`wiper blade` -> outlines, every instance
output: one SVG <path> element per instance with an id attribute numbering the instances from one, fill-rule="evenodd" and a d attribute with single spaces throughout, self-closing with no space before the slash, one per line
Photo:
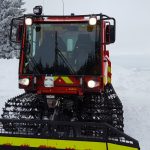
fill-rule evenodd
<path id="1" fill-rule="evenodd" d="M 63 61 L 69 69 L 72 74 L 75 74 L 76 73 L 73 68 L 70 64 L 66 58 L 62 53 L 60 49 L 58 47 L 58 41 L 57 32 L 56 30 L 55 37 L 55 47 L 56 55 L 58 54 Z M 56 58 L 55 62 L 57 60 Z M 58 56 L 56 56 L 56 57 L 57 57 Z M 58 61 L 57 62 L 58 64 Z"/>
<path id="2" fill-rule="evenodd" d="M 29 63 L 29 66 L 30 64 L 33 70 L 34 71 L 35 71 L 37 75 L 40 75 L 40 72 L 37 66 L 37 62 L 36 61 L 30 54 L 30 49 L 31 45 L 29 41 L 27 41 L 27 47 L 25 47 L 29 50 L 28 51 L 29 56 L 28 54 L 29 59 L 28 63 L 30 60 L 32 63 L 33 64 Z"/>
<path id="3" fill-rule="evenodd" d="M 37 66 L 37 63 L 35 59 L 29 55 L 29 60 L 31 60 L 32 64 L 31 65 L 33 69 L 33 71 L 34 69 L 37 74 L 38 75 L 40 75 L 40 72 Z"/>
<path id="4" fill-rule="evenodd" d="M 60 49 L 57 48 L 58 53 L 60 57 L 61 59 L 62 57 L 63 62 L 67 65 L 72 74 L 75 74 L 76 73 L 70 64 L 67 60 L 65 56 L 64 56 L 60 50 Z"/>

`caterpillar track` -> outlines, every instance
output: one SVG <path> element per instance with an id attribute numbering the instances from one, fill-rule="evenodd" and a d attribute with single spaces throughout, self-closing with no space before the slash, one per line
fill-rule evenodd
<path id="1" fill-rule="evenodd" d="M 98 95 L 87 96 L 83 103 L 83 110 L 81 114 L 82 114 L 82 119 L 87 121 L 94 122 L 106 122 L 113 126 L 121 131 L 123 131 L 123 126 L 124 128 L 123 121 L 123 115 L 122 104 L 113 87 L 110 83 L 109 85 L 106 86 L 104 92 Z"/>
<path id="2" fill-rule="evenodd" d="M 107 85 L 105 89 L 105 91 L 100 94 L 91 96 L 87 95 L 81 98 L 81 97 L 76 97 L 60 96 L 55 97 L 55 100 L 60 104 L 54 108 L 49 108 L 47 105 L 46 99 L 44 96 L 35 94 L 33 93 L 25 93 L 14 98 L 8 100 L 5 104 L 5 108 L 3 108 L 3 112 L 2 117 L 4 119 L 9 119 L 11 123 L 7 123 L 9 122 L 3 124 L 5 130 L 7 131 L 14 130 L 12 131 L 17 131 L 18 130 L 18 126 L 17 124 L 13 124 L 13 128 L 11 122 L 12 119 L 17 120 L 15 119 L 21 120 L 19 119 L 28 120 L 44 120 L 46 117 L 46 120 L 54 121 L 59 121 L 92 122 L 105 122 L 120 130 L 121 131 L 123 131 L 123 114 L 122 105 L 119 99 L 112 86 L 113 85 Z M 21 131 L 21 132 L 25 131 L 29 127 L 32 132 L 37 131 L 38 126 L 34 124 L 29 125 L 25 124 L 22 124 Z"/>

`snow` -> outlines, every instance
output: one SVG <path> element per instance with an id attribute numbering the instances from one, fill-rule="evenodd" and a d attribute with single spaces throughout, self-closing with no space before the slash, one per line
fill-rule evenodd
<path id="1" fill-rule="evenodd" d="M 124 110 L 124 115 L 125 133 L 138 140 L 140 144 L 141 150 L 146 150 L 150 149 L 150 141 L 149 143 L 150 135 L 150 122 L 149 118 L 150 114 L 150 63 L 149 56 L 140 55 L 134 56 L 135 55 L 131 56 L 125 55 L 127 56 L 116 56 L 112 57 L 112 61 L 113 85 L 115 89 L 123 104 Z"/>
<path id="2" fill-rule="evenodd" d="M 123 104 L 124 108 L 124 115 L 125 133 L 138 140 L 140 143 L 141 150 L 146 150 L 150 149 L 150 141 L 149 143 L 150 135 L 150 118 L 149 120 L 150 112 L 150 65 L 149 56 L 141 56 L 139 55 L 135 57 L 136 56 L 120 56 L 116 55 L 118 56 L 112 56 L 112 65 L 113 81 L 113 85 Z M 2 107 L 4 107 L 5 101 L 10 98 L 18 95 L 24 92 L 22 91 L 24 90 L 19 90 L 18 87 L 18 60 L 14 59 L 12 60 L 0 59 L 0 114 L 2 111 Z M 142 59 L 142 64 L 141 62 Z"/>
<path id="3" fill-rule="evenodd" d="M 24 90 L 19 90 L 18 87 L 18 60 L 14 59 L 10 60 L 4 59 L 0 59 L 0 115 L 2 112 L 2 108 L 4 107 L 6 99 L 7 101 L 8 99 L 18 95 L 24 92 L 22 91 Z"/>

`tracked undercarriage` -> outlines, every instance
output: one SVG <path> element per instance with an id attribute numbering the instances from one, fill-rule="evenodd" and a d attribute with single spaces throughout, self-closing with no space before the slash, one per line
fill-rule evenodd
<path id="1" fill-rule="evenodd" d="M 11 99 L 7 101 L 3 110 L 2 119 L 0 119 L 0 138 L 8 142 L 4 145 L 0 145 L 0 148 L 5 149 L 14 150 L 21 148 L 21 149 L 30 150 L 42 149 L 44 150 L 65 149 L 70 150 L 88 149 L 99 150 L 100 147 L 104 149 L 105 146 L 107 150 L 115 148 L 117 149 L 121 148 L 122 149 L 128 150 L 129 147 L 139 147 L 138 141 L 130 137 L 122 132 L 123 130 L 123 114 L 122 105 L 113 88 L 112 85 L 107 85 L 104 92 L 100 94 L 91 96 L 87 95 L 83 98 L 74 96 L 75 97 L 67 97 L 63 96 L 55 97 L 55 102 L 53 101 L 51 96 L 52 101 L 48 101 L 44 96 L 31 93 L 25 93 L 21 95 Z M 41 139 L 46 141 L 42 143 Z M 10 138 L 11 135 L 14 138 Z M 34 143 L 38 143 L 35 146 Z"/>
<path id="2" fill-rule="evenodd" d="M 58 96 L 54 98 L 49 99 L 41 95 L 39 95 L 31 93 L 25 93 L 17 97 L 8 100 L 5 104 L 5 108 L 3 108 L 3 112 L 2 117 L 4 119 L 10 119 L 10 122 L 11 122 L 12 119 L 17 120 L 15 119 L 34 120 L 42 120 L 59 121 L 82 122 L 105 122 L 120 130 L 121 131 L 123 131 L 123 114 L 122 105 L 112 86 L 113 85 L 107 85 L 105 89 L 105 90 L 106 91 L 96 95 L 87 95 L 83 97 L 71 96 L 72 97 L 66 96 Z M 4 123 L 4 129 L 7 131 L 12 131 L 10 130 L 17 131 L 18 129 L 17 124 L 12 127 L 11 123 L 6 123 L 8 124 Z M 21 130 L 25 132 L 26 128 L 30 128 L 33 132 L 38 130 L 39 126 L 31 124 L 31 126 L 23 124 Z M 39 132 L 40 134 L 40 129 Z"/>

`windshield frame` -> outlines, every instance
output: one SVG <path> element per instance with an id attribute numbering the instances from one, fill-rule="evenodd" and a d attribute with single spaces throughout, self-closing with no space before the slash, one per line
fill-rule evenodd
<path id="1" fill-rule="evenodd" d="M 97 62 L 99 67 L 99 73 L 97 74 L 85 74 L 88 75 L 92 75 L 97 76 L 101 75 L 102 71 L 102 63 L 101 48 L 101 25 L 100 21 L 98 21 L 96 27 L 95 33 L 95 37 L 96 37 L 100 38 L 98 39 L 99 45 L 95 48 L 95 52 L 96 54 L 96 49 L 98 49 L 97 54 L 98 52 L 99 58 Z M 49 21 L 45 22 L 40 20 L 41 21 L 34 21 L 33 24 L 87 24 L 88 26 L 88 21 Z M 39 75 L 50 75 L 57 76 L 61 74 L 42 73 L 37 73 L 40 72 L 37 66 L 36 65 L 36 61 L 35 64 L 31 67 L 35 67 L 32 69 L 37 71 L 33 71 L 32 73 L 26 73 L 23 71 L 23 74 L 27 74 L 30 75 L 32 74 L 37 75 L 41 74 Z M 79 76 L 83 76 L 83 74 L 62 74 L 65 76 L 73 76 L 71 75 L 75 76 L 73 75 Z M 25 57 L 27 57 L 27 56 L 28 51 L 32 51 L 30 50 L 32 49 L 28 50 L 29 46 L 25 46 Z M 29 45 L 26 43 L 28 43 L 27 38 L 27 30 L 28 26 L 26 26 L 26 30 L 25 45 Z M 33 31 L 32 26 L 30 26 L 32 31 L 31 30 L 31 34 Z M 25 59 L 24 62 L 24 68 L 23 70 L 25 69 Z M 33 34 L 31 35 L 32 37 L 33 38 Z M 98 31 L 97 29 L 98 27 Z M 33 41 L 33 39 L 31 40 Z"/>

